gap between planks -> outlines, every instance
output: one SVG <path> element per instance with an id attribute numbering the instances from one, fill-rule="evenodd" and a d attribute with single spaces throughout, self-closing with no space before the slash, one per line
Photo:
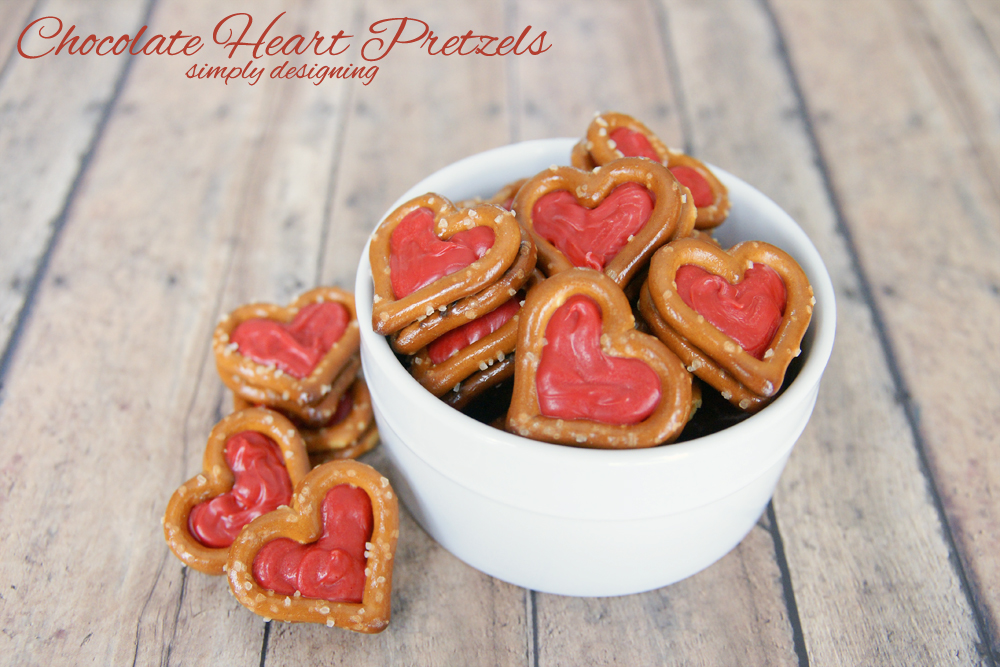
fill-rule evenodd
<path id="1" fill-rule="evenodd" d="M 779 59 L 786 69 L 787 77 L 798 106 L 809 143 L 817 156 L 816 166 L 833 211 L 837 230 L 843 237 L 853 269 L 857 277 L 862 298 L 870 313 L 898 400 L 903 408 L 919 461 L 920 469 L 932 500 L 948 549 L 950 562 L 961 583 L 962 590 L 975 621 L 980 640 L 986 646 L 984 656 L 990 666 L 995 667 L 997 663 L 990 642 L 991 637 L 986 616 L 989 612 L 978 605 L 967 572 L 958 554 L 958 547 L 935 479 L 930 468 L 925 440 L 919 426 L 918 408 L 902 375 L 897 356 L 882 313 L 875 301 L 870 280 L 861 263 L 856 242 L 846 220 L 840 196 L 833 184 L 828 161 L 820 141 L 780 24 L 770 0 L 758 0 L 773 27 Z"/>

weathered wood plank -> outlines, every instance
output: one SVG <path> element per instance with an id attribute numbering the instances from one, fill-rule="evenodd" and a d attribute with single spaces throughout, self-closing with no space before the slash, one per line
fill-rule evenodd
<path id="1" fill-rule="evenodd" d="M 754 529 L 735 550 L 707 569 L 681 582 L 646 594 L 609 598 L 574 598 L 537 594 L 539 665 L 717 665 L 740 664 L 767 665 L 798 665 L 786 610 L 774 600 L 783 583 L 773 555 L 773 537 L 763 523 Z"/>
<path id="2" fill-rule="evenodd" d="M 682 72 L 692 77 L 688 92 L 695 117 L 703 121 L 694 130 L 716 138 L 700 156 L 740 174 L 777 200 L 802 224 L 824 256 L 838 292 L 838 341 L 813 419 L 800 441 L 777 492 L 775 504 L 809 659 L 819 664 L 865 664 L 874 661 L 898 664 L 963 664 L 975 649 L 977 630 L 958 577 L 948 562 L 948 548 L 903 411 L 895 400 L 891 376 L 868 305 L 863 301 L 848 247 L 838 232 L 836 214 L 823 180 L 796 95 L 768 14 L 758 6 L 735 2 L 709 8 L 691 1 L 671 5 Z M 844 95 L 829 112 L 839 113 L 853 97 Z"/>
<path id="3" fill-rule="evenodd" d="M 662 133 L 661 137 L 671 145 L 682 145 L 684 125 L 666 52 L 670 46 L 661 42 L 657 12 L 644 0 L 612 3 L 584 2 L 517 3 L 514 17 L 515 25 L 529 24 L 549 31 L 550 52 L 531 58 L 521 58 L 511 62 L 519 115 L 513 122 L 517 130 L 517 140 L 557 137 L 582 137 L 595 112 L 615 110 L 634 115 Z"/>
<path id="4" fill-rule="evenodd" d="M 904 7 L 850 2 L 797 4 L 779 1 L 775 5 L 830 171 L 830 177 L 896 361 L 910 423 L 914 426 L 979 611 L 982 637 L 995 656 L 1000 654 L 1000 565 L 994 556 L 1000 549 L 1000 509 L 994 501 L 1000 491 L 1000 434 L 996 431 L 1000 356 L 995 334 L 1000 322 L 1000 207 L 953 103 L 927 72 L 921 45 L 913 43 Z M 835 47 L 843 57 L 827 57 Z"/>
<path id="5" fill-rule="evenodd" d="M 35 270 L 60 222 L 59 217 L 99 127 L 106 107 L 113 96 L 116 84 L 128 62 L 128 57 L 92 58 L 85 64 L 80 57 L 51 56 L 30 60 L 0 49 L 0 55 L 9 56 L 0 85 L 0 151 L 5 156 L 0 166 L 0 261 L 0 350 L 5 348 L 34 279 Z M 113 34 L 133 32 L 142 24 L 149 0 L 116 0 L 107 3 L 91 4 L 54 0 L 43 5 L 45 15 L 61 16 L 66 28 L 75 23 Z M 1 18 L 21 22 L 25 3 L 8 3 Z M 30 53 L 45 52 L 35 30 L 25 41 Z M 11 37 L 16 40 L 27 21 Z M 9 50 L 14 42 L 4 36 Z"/>
<path id="6" fill-rule="evenodd" d="M 37 307 L 11 365 L 0 422 L 11 425 L 12 438 L 3 442 L 3 458 L 25 476 L 14 479 L 6 498 L 4 528 L 22 537 L 8 546 L 3 579 L 17 586 L 3 606 L 5 655 L 46 662 L 80 646 L 76 658 L 102 663 L 159 662 L 259 664 L 264 625 L 229 598 L 224 580 L 184 571 L 165 546 L 158 520 L 173 489 L 197 471 L 210 425 L 225 411 L 210 355 L 209 338 L 220 310 L 252 296 L 280 300 L 314 281 L 324 214 L 324 196 L 336 135 L 336 111 L 343 85 L 316 89 L 307 82 L 262 82 L 255 88 L 212 81 L 187 81 L 176 60 L 150 57 L 137 61 L 70 214 L 38 296 Z M 207 35 L 226 8 L 193 2 L 163 2 L 152 30 L 181 26 Z M 278 14 L 280 2 L 254 10 Z M 65 571 L 73 575 L 53 581 L 53 573 Z"/>
<path id="7" fill-rule="evenodd" d="M 0 73 L 2 73 L 7 64 L 17 57 L 17 40 L 23 30 L 32 19 L 33 10 L 38 3 L 34 0 L 10 0 L 0 4 Z"/>
<path id="8" fill-rule="evenodd" d="M 772 538 L 766 530 L 757 527 L 737 549 L 708 570 L 684 582 L 646 594 L 608 599 L 584 600 L 537 594 L 539 664 L 797 664 L 794 641 Z M 693 40 L 705 37 L 648 2 L 546 5 L 523 3 L 518 10 L 518 18 L 541 27 L 551 26 L 554 45 L 551 58 L 517 62 L 523 118 L 519 123 L 527 137 L 582 135 L 595 109 L 622 110 L 642 119 L 671 145 L 706 144 L 705 135 L 684 136 L 693 117 L 682 92 L 675 91 L 678 73 L 683 84 L 690 62 L 676 54 L 676 32 L 688 33 Z"/>
<path id="9" fill-rule="evenodd" d="M 448 59 L 421 54 L 414 46 L 394 52 L 378 63 L 379 71 L 370 86 L 355 86 L 333 187 L 328 236 L 321 271 L 321 282 L 352 285 L 365 240 L 387 207 L 411 185 L 433 171 L 462 157 L 506 143 L 508 126 L 504 108 L 503 63 L 496 59 L 468 57 Z M 267 665 L 316 664 L 330 665 L 439 664 L 488 665 L 524 665 L 531 645 L 524 590 L 505 584 L 464 565 L 432 541 L 404 511 L 394 574 L 392 622 L 387 630 L 374 638 L 315 626 L 273 624 L 266 653 Z M 426 6 L 413 15 L 429 23 L 436 35 L 463 34 L 470 29 L 486 31 L 503 25 L 500 3 Z M 371 22 L 397 14 L 384 3 L 366 3 L 354 31 L 359 46 Z M 374 452 L 373 464 L 379 467 L 380 455 Z"/>

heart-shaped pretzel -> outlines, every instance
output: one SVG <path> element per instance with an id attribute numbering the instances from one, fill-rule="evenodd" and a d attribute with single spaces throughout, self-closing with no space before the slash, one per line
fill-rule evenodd
<path id="1" fill-rule="evenodd" d="M 301 404 L 287 392 L 278 393 L 272 389 L 254 386 L 241 382 L 235 375 L 223 379 L 225 384 L 238 396 L 251 403 L 272 408 L 281 412 L 310 428 L 319 428 L 328 423 L 336 413 L 343 395 L 350 387 L 357 377 L 361 367 L 360 355 L 356 352 L 347 359 L 342 369 L 324 389 L 326 393 L 314 404 Z"/>
<path id="2" fill-rule="evenodd" d="M 527 232 L 519 226 L 520 245 L 514 262 L 499 279 L 480 291 L 446 306 L 440 307 L 429 316 L 405 327 L 390 336 L 390 344 L 397 353 L 408 355 L 413 355 L 437 338 L 493 310 L 510 298 L 534 275 L 537 256 L 535 246 Z"/>
<path id="3" fill-rule="evenodd" d="M 334 380 L 359 348 L 360 338 L 353 294 L 335 287 L 319 287 L 304 293 L 285 307 L 266 303 L 249 304 L 241 307 L 222 317 L 214 332 L 212 345 L 220 378 L 233 391 L 241 394 L 249 401 L 270 404 L 272 400 L 303 407 L 313 406 L 328 396 Z M 261 363 L 241 353 L 238 343 L 233 341 L 233 332 L 242 324 L 251 320 L 271 321 L 284 326 L 292 323 L 301 310 L 312 305 L 324 303 L 340 304 L 347 311 L 348 321 L 341 335 L 322 356 L 306 377 L 298 378 L 284 371 L 275 363 Z M 244 387 L 255 388 L 256 392 L 245 392 Z"/>
<path id="4" fill-rule="evenodd" d="M 514 296 L 495 310 L 483 316 L 485 318 L 502 311 L 514 311 L 502 313 L 502 321 L 482 337 L 456 351 L 448 358 L 435 362 L 429 348 L 421 349 L 411 360 L 410 372 L 417 381 L 429 391 L 439 397 L 451 390 L 461 381 L 478 371 L 484 371 L 495 363 L 503 361 L 506 356 L 513 353 L 516 346 L 519 303 L 518 296 Z M 478 324 L 480 320 L 473 320 L 467 326 Z M 461 328 L 449 333 L 462 332 Z"/>
<path id="5" fill-rule="evenodd" d="M 530 291 L 520 312 L 513 395 L 506 423 L 507 430 L 522 436 L 554 443 L 593 448 L 631 448 L 648 447 L 672 441 L 679 435 L 691 413 L 692 381 L 679 359 L 654 337 L 636 331 L 630 305 L 619 287 L 606 275 L 595 270 L 574 268 L 558 273 Z M 580 384 L 585 402 L 598 400 L 602 410 L 617 413 L 620 406 L 642 402 L 647 405 L 636 423 L 609 423 L 586 418 L 563 418 L 544 414 L 538 380 L 541 366 L 552 367 L 545 356 L 564 346 L 558 339 L 551 340 L 550 322 L 564 313 L 564 307 L 576 307 L 578 297 L 597 307 L 599 321 L 598 340 L 587 343 L 600 348 L 586 351 L 588 359 L 598 355 L 604 362 L 629 365 L 629 370 L 639 370 L 643 381 L 651 374 L 657 396 L 650 405 L 645 396 L 635 396 L 617 386 L 627 380 L 615 369 L 598 385 Z M 591 399 L 593 390 L 602 391 L 600 399 Z M 570 354 L 581 354 L 576 348 Z M 604 403 L 610 396 L 612 403 Z"/>
<path id="6" fill-rule="evenodd" d="M 638 309 L 649 330 L 679 357 L 689 371 L 719 391 L 725 400 L 749 413 L 756 412 L 770 402 L 770 398 L 760 396 L 750 391 L 731 375 L 674 330 L 660 316 L 651 300 L 648 284 L 643 282 L 638 298 Z"/>
<path id="7" fill-rule="evenodd" d="M 275 443 L 280 450 L 291 486 L 300 482 L 310 470 L 310 462 L 302 439 L 292 423 L 280 414 L 267 409 L 249 408 L 232 413 L 215 425 L 208 439 L 203 460 L 203 471 L 183 484 L 174 492 L 166 508 L 163 525 L 166 541 L 171 549 L 183 563 L 205 574 L 222 574 L 229 552 L 229 547 L 208 547 L 191 533 L 190 517 L 194 507 L 232 491 L 236 479 L 226 460 L 226 446 L 230 439 L 239 434 L 250 431 L 262 434 Z"/>
<path id="8" fill-rule="evenodd" d="M 627 156 L 638 156 L 656 160 L 667 166 L 684 185 L 691 188 L 694 198 L 705 197 L 698 207 L 695 228 L 708 229 L 719 225 L 727 218 L 730 204 L 726 188 L 704 163 L 680 151 L 667 147 L 651 130 L 638 120 L 628 115 L 615 112 L 605 112 L 595 116 L 588 128 L 584 139 L 575 146 L 571 154 L 571 165 L 583 169 L 590 169 Z M 621 130 L 626 133 L 624 142 L 620 135 Z M 613 135 L 619 137 L 619 143 L 614 140 Z"/>
<path id="9" fill-rule="evenodd" d="M 485 200 L 477 198 L 456 202 L 456 206 L 460 208 L 470 208 L 483 203 L 488 203 L 496 205 L 508 210 L 511 210 L 514 198 L 519 190 L 528 179 L 522 178 L 508 184 L 499 189 L 493 196 Z"/>
<path id="10" fill-rule="evenodd" d="M 513 202 L 518 221 L 530 232 L 538 250 L 539 266 L 548 276 L 574 267 L 573 262 L 557 245 L 578 241 L 574 237 L 546 238 L 535 225 L 535 212 L 540 212 L 546 196 L 566 191 L 571 195 L 576 205 L 587 211 L 594 211 L 616 194 L 618 187 L 637 185 L 650 195 L 652 209 L 640 229 L 626 237 L 614 241 L 623 245 L 603 264 L 603 271 L 622 288 L 645 266 L 655 250 L 672 239 L 691 235 L 696 212 L 684 189 L 663 165 L 639 158 L 626 158 L 608 164 L 592 172 L 566 166 L 553 166 L 532 177 L 519 191 Z M 591 249 L 607 253 L 607 248 Z"/>
<path id="11" fill-rule="evenodd" d="M 363 377 L 357 376 L 349 390 L 341 395 L 336 413 L 327 423 L 317 427 L 298 425 L 298 429 L 310 455 L 320 452 L 340 450 L 344 450 L 355 445 L 363 435 L 370 431 L 373 424 L 373 412 L 369 390 Z M 234 393 L 233 398 L 234 411 L 245 409 L 255 405 Z"/>
<path id="12" fill-rule="evenodd" d="M 388 215 L 375 231 L 371 239 L 369 254 L 374 284 L 374 299 L 372 321 L 373 328 L 378 334 L 389 335 L 418 320 L 432 315 L 441 308 L 481 290 L 498 279 L 514 261 L 519 251 L 521 235 L 516 221 L 510 212 L 493 205 L 484 204 L 468 209 L 458 209 L 446 198 L 438 194 L 428 193 L 403 204 Z M 438 278 L 399 298 L 395 295 L 391 266 L 391 249 L 394 230 L 411 214 L 425 208 L 432 214 L 433 224 L 431 231 L 438 241 L 447 243 L 454 235 L 481 227 L 489 227 L 494 234 L 492 243 L 482 256 L 461 268 Z"/>
<path id="13" fill-rule="evenodd" d="M 398 502 L 388 479 L 369 466 L 353 460 L 328 462 L 314 469 L 296 486 L 291 505 L 260 517 L 246 527 L 231 547 L 226 569 L 231 589 L 238 600 L 251 611 L 268 619 L 326 624 L 365 633 L 379 633 L 389 624 L 393 562 L 398 534 Z M 296 590 L 294 594 L 281 594 L 260 585 L 255 574 L 255 559 L 269 543 L 284 537 L 302 545 L 312 545 L 326 535 L 322 508 L 329 492 L 344 485 L 361 489 L 370 499 L 372 534 L 365 546 L 364 581 L 361 603 L 310 598 Z"/>
<path id="14" fill-rule="evenodd" d="M 711 243 L 695 239 L 681 239 L 662 248 L 651 260 L 648 282 L 650 297 L 658 313 L 666 324 L 753 393 L 766 398 L 773 397 L 781 387 L 788 364 L 799 354 L 801 341 L 810 321 L 815 299 L 807 277 L 792 257 L 780 249 L 761 241 L 749 241 L 738 244 L 727 251 Z M 786 292 L 784 311 L 761 359 L 752 355 L 683 300 L 676 281 L 678 269 L 690 264 L 722 278 L 732 286 L 744 280 L 744 274 L 756 265 L 763 265 L 778 273 Z"/>

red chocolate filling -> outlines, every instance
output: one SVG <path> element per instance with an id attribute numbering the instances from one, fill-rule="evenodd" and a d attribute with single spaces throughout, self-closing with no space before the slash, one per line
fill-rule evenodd
<path id="1" fill-rule="evenodd" d="M 520 300 L 523 296 L 517 295 L 492 311 L 453 330 L 446 333 L 428 345 L 427 351 L 429 357 L 434 364 L 439 364 L 445 361 L 462 349 L 484 338 L 497 331 L 513 317 L 520 310 Z"/>
<path id="2" fill-rule="evenodd" d="M 786 289 L 783 281 L 775 270 L 763 264 L 756 264 L 744 272 L 743 280 L 734 285 L 723 278 L 695 265 L 684 265 L 677 269 L 675 280 L 679 296 L 691 308 L 704 316 L 706 320 L 735 341 L 747 352 L 758 359 L 762 359 L 780 324 L 786 305 Z"/>
<path id="3" fill-rule="evenodd" d="M 310 304 L 300 309 L 291 323 L 287 324 L 268 319 L 258 318 L 243 321 L 233 331 L 229 339 L 237 345 L 241 355 L 263 365 L 274 364 L 284 372 L 300 379 L 307 377 L 335 343 L 341 338 L 350 320 L 350 315 L 345 305 L 335 302 L 323 302 Z"/>
<path id="4" fill-rule="evenodd" d="M 230 437 L 225 446 L 225 456 L 227 464 L 234 473 L 235 481 L 231 490 L 193 507 L 189 515 L 189 531 L 202 544 L 211 548 L 228 548 L 244 526 L 256 518 L 290 502 L 292 491 L 292 485 L 279 447 L 268 437 L 256 431 L 245 431 Z"/>
<path id="5" fill-rule="evenodd" d="M 405 216 L 394 229 L 390 238 L 390 277 L 395 298 L 400 299 L 437 280 L 458 271 L 484 256 L 493 245 L 495 238 L 494 230 L 487 226 L 479 226 L 453 234 L 446 242 L 434 234 L 434 215 L 433 210 L 423 207 L 415 210 Z"/>
<path id="6" fill-rule="evenodd" d="M 609 136 L 616 144 L 617 149 L 626 157 L 644 157 L 661 163 L 662 159 L 652 146 L 644 134 L 622 127 L 611 132 Z M 694 205 L 698 207 L 708 207 L 714 203 L 715 197 L 710 185 L 703 175 L 695 169 L 687 166 L 676 166 L 669 169 L 679 182 L 691 191 Z"/>
<path id="7" fill-rule="evenodd" d="M 533 225 L 536 232 L 559 249 L 574 266 L 603 270 L 608 261 L 615 256 L 646 223 L 654 207 L 654 196 L 642 185 L 630 182 L 617 186 L 596 208 L 590 209 L 579 204 L 573 194 L 565 190 L 551 191 L 536 201 L 532 210 Z"/>
<path id="8" fill-rule="evenodd" d="M 298 592 L 302 597 L 340 602 L 361 603 L 365 584 L 366 544 L 371 539 L 373 528 L 373 516 L 370 498 L 364 490 L 347 484 L 341 484 L 328 491 L 321 505 L 322 521 L 322 534 L 317 542 L 305 545 L 287 538 L 279 538 L 266 544 L 258 553 L 252 565 L 253 575 L 259 585 L 276 593 L 290 596 Z"/>
<path id="9" fill-rule="evenodd" d="M 545 333 L 546 342 L 537 370 L 536 385 L 540 410 L 547 417 L 573 420 L 586 419 L 609 424 L 636 424 L 650 416 L 660 401 L 661 389 L 659 376 L 642 360 L 608 356 L 601 350 L 602 316 L 600 306 L 589 297 L 578 295 L 569 298 L 550 318 Z"/>

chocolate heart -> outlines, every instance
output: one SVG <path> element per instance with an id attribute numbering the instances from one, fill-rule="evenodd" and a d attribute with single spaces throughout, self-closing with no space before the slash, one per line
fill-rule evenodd
<path id="1" fill-rule="evenodd" d="M 215 425 L 205 447 L 202 472 L 180 486 L 170 498 L 165 512 L 163 524 L 166 541 L 177 557 L 188 566 L 208 574 L 222 574 L 231 543 L 245 525 L 290 501 L 292 488 L 309 473 L 310 463 L 304 442 L 293 424 L 281 414 L 270 410 L 252 407 L 235 411 Z"/>
<path id="2" fill-rule="evenodd" d="M 390 619 L 393 562 L 398 535 L 399 505 L 388 479 L 369 466 L 353 460 L 336 460 L 316 466 L 295 488 L 291 505 L 259 517 L 244 528 L 230 548 L 226 568 L 231 591 L 240 603 L 265 618 L 318 623 L 369 633 L 382 632 Z"/>
<path id="3" fill-rule="evenodd" d="M 212 345 L 219 377 L 226 386 L 246 400 L 291 412 L 312 425 L 320 425 L 330 418 L 342 391 L 349 385 L 352 378 L 344 375 L 357 360 L 360 338 L 353 294 L 337 287 L 320 287 L 305 292 L 286 306 L 262 303 L 244 305 L 223 316 L 214 332 Z"/>
<path id="4" fill-rule="evenodd" d="M 435 193 L 428 193 L 404 203 L 388 214 L 373 233 L 368 249 L 374 287 L 372 325 L 377 334 L 389 335 L 446 310 L 460 300 L 483 291 L 501 278 L 519 255 L 522 245 L 519 225 L 511 213 L 491 204 L 483 204 L 467 209 L 458 209 L 447 199 Z"/>
<path id="5" fill-rule="evenodd" d="M 608 356 L 602 351 L 599 340 L 602 332 L 602 317 L 600 307 L 589 297 L 578 295 L 570 298 L 552 314 L 545 331 L 546 342 L 537 370 L 536 384 L 541 415 L 563 419 L 586 419 L 611 424 L 635 424 L 645 419 L 653 412 L 661 398 L 660 379 L 650 367 L 641 360 Z"/>
<path id="6" fill-rule="evenodd" d="M 560 272 L 529 291 L 519 317 L 513 394 L 505 425 L 508 431 L 530 438 L 566 445 L 603 448 L 627 448 L 650 447 L 676 439 L 691 413 L 692 400 L 691 379 L 678 358 L 654 337 L 637 331 L 630 304 L 621 289 L 608 276 L 595 270 L 575 268 Z"/>
<path id="7" fill-rule="evenodd" d="M 664 165 L 669 168 L 674 177 L 690 191 L 692 202 L 697 208 L 697 219 L 695 225 L 696 229 L 709 229 L 720 224 L 726 219 L 730 205 L 726 188 L 704 163 L 680 151 L 668 147 L 640 121 L 628 115 L 614 112 L 607 112 L 596 115 L 587 130 L 586 137 L 572 152 L 571 163 L 577 168 L 591 168 L 606 165 L 622 157 L 633 156 L 643 157 Z"/>
<path id="8" fill-rule="evenodd" d="M 518 221 L 531 233 L 537 247 L 539 268 L 549 276 L 579 266 L 600 269 L 622 288 L 644 269 L 653 252 L 671 239 L 687 236 L 692 232 L 697 211 L 684 189 L 663 165 L 646 159 L 632 157 L 619 159 L 591 172 L 571 167 L 552 167 L 532 177 L 517 193 L 514 203 Z"/>
<path id="9" fill-rule="evenodd" d="M 580 205 L 574 195 L 564 190 L 550 192 L 537 200 L 531 212 L 535 231 L 559 249 L 574 266 L 603 270 L 609 259 L 615 256 L 645 225 L 653 209 L 653 198 L 647 189 L 634 182 L 619 185 L 596 207 L 591 209 Z"/>
<path id="10" fill-rule="evenodd" d="M 307 598 L 361 603 L 364 588 L 366 559 L 364 546 L 371 538 L 373 523 L 370 498 L 363 490 L 345 484 L 334 487 L 327 492 L 321 507 L 323 532 L 319 540 L 312 544 L 304 545 L 287 538 L 280 538 L 265 545 L 258 553 L 253 562 L 253 574 L 262 587 L 283 595 L 293 595 L 297 592 Z"/>
<path id="11" fill-rule="evenodd" d="M 734 285 L 723 278 L 695 265 L 685 265 L 678 268 L 675 279 L 678 293 L 687 305 L 702 315 L 717 328 L 740 344 L 743 349 L 758 359 L 762 358 L 781 322 L 786 302 L 786 290 L 783 282 L 775 270 L 763 264 L 757 264 L 743 272 L 743 280 Z"/>
<path id="12" fill-rule="evenodd" d="M 255 431 L 244 431 L 233 436 L 226 442 L 225 451 L 226 462 L 236 479 L 231 490 L 193 507 L 189 516 L 189 527 L 192 534 L 204 545 L 215 548 L 228 547 L 242 528 L 255 518 L 288 503 L 291 497 L 292 486 L 279 449 L 273 440 Z"/>
<path id="13" fill-rule="evenodd" d="M 749 241 L 738 244 L 727 251 L 710 242 L 689 238 L 676 241 L 658 250 L 650 264 L 648 286 L 650 298 L 663 322 L 678 334 L 678 341 L 672 341 L 670 335 L 662 340 L 683 359 L 688 355 L 680 347 L 691 345 L 753 393 L 765 398 L 773 397 L 782 385 L 785 371 L 792 358 L 799 354 L 801 341 L 811 318 L 814 300 L 808 278 L 792 257 L 775 246 L 759 241 Z M 741 306 L 724 296 L 722 300 L 707 294 L 716 288 L 748 301 Z M 755 321 L 751 326 L 734 324 L 734 318 Z M 707 277 L 694 268 L 699 267 L 711 275 Z M 712 384 L 708 376 L 698 375 Z"/>
<path id="14" fill-rule="evenodd" d="M 608 134 L 616 144 L 618 150 L 625 156 L 631 156 L 644 157 L 661 163 L 662 159 L 644 134 L 625 127 L 620 127 Z M 696 207 L 707 207 L 713 204 L 715 196 L 708 181 L 700 172 L 690 166 L 677 165 L 668 168 L 679 182 L 690 190 Z"/>
<path id="15" fill-rule="evenodd" d="M 327 352 L 342 336 L 351 318 L 350 314 L 342 304 L 333 302 L 308 304 L 300 310 L 291 322 L 287 324 L 268 319 L 254 318 L 240 323 L 229 337 L 243 356 L 263 365 L 274 364 L 284 372 L 301 379 L 308 376 Z"/>
<path id="16" fill-rule="evenodd" d="M 431 361 L 436 364 L 442 363 L 464 348 L 486 337 L 499 329 L 518 312 L 523 294 L 511 299 L 492 311 L 464 325 L 445 334 L 427 346 L 427 352 Z"/>
<path id="17" fill-rule="evenodd" d="M 407 214 L 392 232 L 390 240 L 390 268 L 394 296 L 398 299 L 408 295 L 442 277 L 452 274 L 484 256 L 495 240 L 495 233 L 488 227 L 478 227 L 456 233 L 447 240 L 441 240 L 433 233 L 434 213 L 430 208 L 421 207 Z"/>

